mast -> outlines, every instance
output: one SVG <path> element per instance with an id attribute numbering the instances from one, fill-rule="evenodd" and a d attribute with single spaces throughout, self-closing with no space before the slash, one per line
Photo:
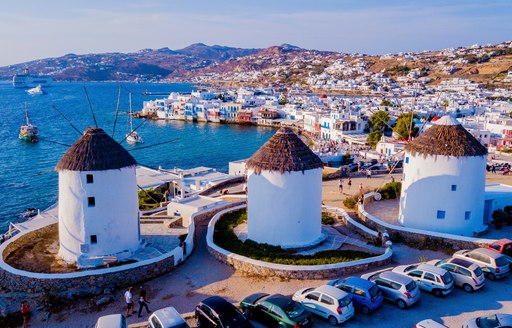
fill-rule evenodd
<path id="1" fill-rule="evenodd" d="M 28 112 L 27 104 L 25 101 L 25 109 L 26 123 L 27 127 L 29 125 Z"/>
<path id="2" fill-rule="evenodd" d="M 129 108 L 130 124 L 130 132 L 131 134 L 133 130 L 132 119 L 132 99 L 131 95 L 132 96 L 131 92 L 129 92 Z"/>

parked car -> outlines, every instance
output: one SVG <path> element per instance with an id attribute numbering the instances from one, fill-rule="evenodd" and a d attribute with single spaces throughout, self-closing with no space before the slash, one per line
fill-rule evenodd
<path id="1" fill-rule="evenodd" d="M 189 328 L 189 326 L 186 322 L 177 311 L 174 307 L 168 307 L 154 311 L 149 317 L 148 320 L 148 328 Z"/>
<path id="2" fill-rule="evenodd" d="M 484 273 L 488 279 L 493 280 L 499 279 L 504 277 L 508 275 L 510 270 L 509 264 L 508 260 L 505 255 L 499 253 L 495 251 L 484 248 L 478 248 L 473 250 L 461 250 L 454 253 L 453 257 L 465 259 L 471 262 L 475 263 L 481 267 Z"/>
<path id="3" fill-rule="evenodd" d="M 414 328 L 448 328 L 448 327 L 431 319 L 425 319 L 415 325 Z"/>
<path id="4" fill-rule="evenodd" d="M 121 314 L 112 314 L 110 315 L 102 316 L 98 319 L 96 323 L 95 328 L 125 328 L 127 327 L 126 320 L 125 316 Z"/>
<path id="5" fill-rule="evenodd" d="M 197 326 L 200 327 L 230 328 L 241 327 L 252 327 L 252 325 L 238 308 L 223 298 L 218 296 L 212 296 L 200 302 L 195 309 L 195 314 L 197 321 Z"/>
<path id="6" fill-rule="evenodd" d="M 379 288 L 375 283 L 368 280 L 357 277 L 349 277 L 345 279 L 338 279 L 330 281 L 327 284 L 335 287 L 347 293 L 351 296 L 354 307 L 363 313 L 367 314 L 374 311 L 381 306 L 384 298 Z"/>
<path id="7" fill-rule="evenodd" d="M 484 327 L 495 328 L 504 327 L 502 328 L 508 327 L 512 327 L 512 315 L 508 314 L 501 314 L 499 313 L 494 315 L 483 317 L 474 318 L 467 321 L 462 325 L 462 328 L 473 328 Z"/>
<path id="8" fill-rule="evenodd" d="M 485 285 L 485 278 L 483 272 L 480 267 L 476 264 L 460 258 L 448 258 L 450 259 L 438 260 L 433 260 L 426 263 L 448 270 L 454 279 L 455 285 L 462 288 L 467 292 L 472 292 L 481 288 Z"/>
<path id="9" fill-rule="evenodd" d="M 288 328 L 297 328 L 310 327 L 313 325 L 313 321 L 311 313 L 303 307 L 300 303 L 296 302 L 290 298 L 279 294 L 270 295 L 265 293 L 257 293 L 249 296 L 242 300 L 240 306 L 242 310 L 248 318 L 253 318 L 270 327 Z"/>
<path id="10" fill-rule="evenodd" d="M 298 291 L 293 295 L 292 299 L 301 304 L 309 311 L 328 320 L 331 325 L 335 326 L 348 320 L 354 315 L 354 307 L 350 296 L 345 292 L 333 286 L 323 285 L 316 288 L 304 288 Z"/>
<path id="11" fill-rule="evenodd" d="M 411 278 L 391 271 L 385 271 L 383 272 L 371 273 L 363 275 L 361 277 L 377 284 L 382 292 L 384 299 L 397 305 L 400 309 L 404 309 L 413 305 L 419 300 L 420 296 L 419 288 Z"/>
<path id="12" fill-rule="evenodd" d="M 497 252 L 506 256 L 507 256 L 507 260 L 509 261 L 509 266 L 511 270 L 512 268 L 512 240 L 506 239 L 500 239 L 487 246 L 486 248 Z"/>
<path id="13" fill-rule="evenodd" d="M 392 271 L 401 274 L 406 275 L 413 279 L 418 285 L 420 289 L 430 292 L 436 297 L 440 297 L 450 294 L 454 287 L 454 281 L 450 273 L 446 270 L 430 264 L 415 264 L 411 265 L 403 265 L 395 267 Z"/>

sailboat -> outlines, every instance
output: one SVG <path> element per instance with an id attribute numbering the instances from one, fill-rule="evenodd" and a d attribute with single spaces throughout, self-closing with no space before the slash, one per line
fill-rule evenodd
<path id="1" fill-rule="evenodd" d="M 129 143 L 144 143 L 143 137 L 139 135 L 137 131 L 134 131 L 133 126 L 133 121 L 132 123 L 133 118 L 132 111 L 132 102 L 131 93 L 129 93 L 129 113 L 130 131 L 126 136 L 126 141 Z"/>
<path id="2" fill-rule="evenodd" d="M 33 95 L 40 95 L 44 94 L 44 92 L 42 88 L 41 84 L 40 84 L 35 87 L 28 90 L 27 91 L 28 94 Z"/>
<path id="3" fill-rule="evenodd" d="M 37 126 L 33 125 L 29 122 L 28 114 L 28 110 L 26 104 L 25 105 L 25 110 L 26 124 L 20 127 L 19 138 L 21 140 L 29 142 L 38 142 L 38 130 Z"/>

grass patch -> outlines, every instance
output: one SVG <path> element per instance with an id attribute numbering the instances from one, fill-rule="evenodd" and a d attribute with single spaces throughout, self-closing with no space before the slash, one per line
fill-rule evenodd
<path id="1" fill-rule="evenodd" d="M 332 213 L 326 212 L 322 212 L 322 224 L 327 225 L 331 225 L 335 223 L 336 215 Z"/>
<path id="2" fill-rule="evenodd" d="M 359 260 L 373 256 L 373 255 L 365 252 L 349 250 L 335 250 L 319 252 L 313 255 L 307 256 L 294 255 L 288 250 L 282 249 L 281 247 L 266 244 L 262 244 L 249 240 L 243 242 L 233 233 L 233 228 L 247 220 L 247 213 L 245 209 L 241 209 L 223 215 L 217 222 L 215 226 L 214 237 L 215 244 L 224 249 L 237 254 L 254 259 L 272 263 L 294 265 L 316 265 L 329 264 Z"/>

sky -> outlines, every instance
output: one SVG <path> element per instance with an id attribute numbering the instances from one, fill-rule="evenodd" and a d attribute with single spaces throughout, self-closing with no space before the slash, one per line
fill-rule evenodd
<path id="1" fill-rule="evenodd" d="M 326 50 L 355 53 L 380 54 L 440 49 L 477 44 L 497 43 L 512 40 L 512 0 L 343 0 L 195 0 L 191 1 L 165 0 L 24 0 L 20 1 L 3 1 L 0 5 L 0 66 L 4 66 L 49 57 L 57 57 L 70 53 L 79 54 L 113 52 L 133 52 L 146 48 L 160 48 L 181 49 L 193 43 L 215 44 L 243 48 L 262 48 L 287 43 L 309 49 Z"/>

